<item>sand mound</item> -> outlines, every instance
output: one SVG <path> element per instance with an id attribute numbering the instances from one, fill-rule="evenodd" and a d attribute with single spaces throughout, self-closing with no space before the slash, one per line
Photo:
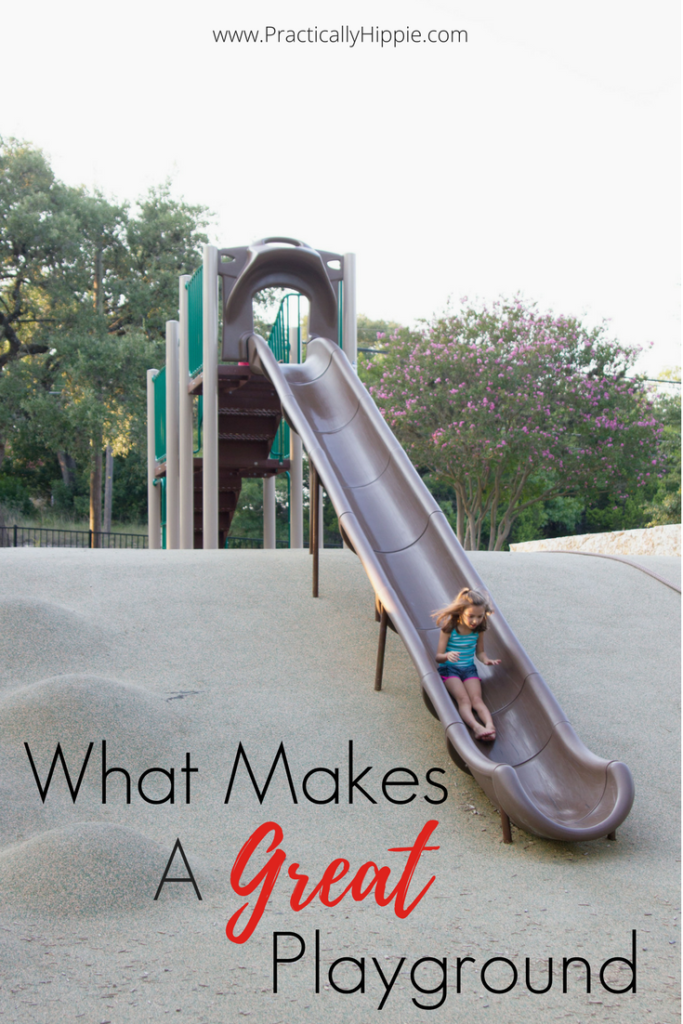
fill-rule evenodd
<path id="1" fill-rule="evenodd" d="M 23 778 L 14 773 L 3 772 L 0 781 L 0 845 L 5 846 L 60 824 L 64 824 L 64 804 L 53 801 L 46 806 L 41 803 L 34 784 L 33 793 L 27 788 L 28 774 Z"/>
<path id="2" fill-rule="evenodd" d="M 116 743 L 117 748 L 129 754 L 149 751 L 150 747 L 163 748 L 179 732 L 179 716 L 174 705 L 168 703 L 165 699 L 134 685 L 95 675 L 65 675 L 49 679 L 5 694 L 0 700 L 0 740 L 10 744 L 14 741 L 45 744 L 71 743 L 77 746 L 106 739 Z"/>
<path id="3" fill-rule="evenodd" d="M 90 669 L 96 664 L 104 664 L 109 652 L 109 644 L 100 627 L 84 615 L 74 612 L 60 604 L 39 600 L 19 600 L 5 599 L 0 601 L 0 685 L 28 683 L 52 675 Z"/>
<path id="4" fill-rule="evenodd" d="M 78 807 L 88 800 L 88 792 L 98 799 L 101 784 L 102 740 L 106 741 L 106 767 L 123 767 L 133 776 L 153 766 L 168 768 L 183 762 L 187 744 L 176 705 L 135 686 L 96 676 L 64 676 L 8 692 L 0 700 L 0 764 L 6 785 L 10 787 L 19 806 L 37 808 L 42 806 L 24 744 L 28 743 L 41 783 L 45 783 L 59 743 L 74 785 L 92 741 L 93 746 L 78 799 Z M 44 809 L 56 811 L 72 804 L 62 767 L 57 764 Z M 21 834 L 21 823 L 9 812 L 0 812 L 0 825 L 6 825 L 5 842 Z M 110 792 L 115 803 L 125 798 L 121 776 L 115 775 L 111 777 Z M 148 787 L 149 795 L 158 796 L 167 791 L 168 782 L 155 774 Z M 52 824 L 54 819 L 47 817 L 42 827 Z"/>
<path id="5" fill-rule="evenodd" d="M 153 900 L 170 853 L 132 828 L 102 823 L 79 823 L 49 831 L 10 848 L 0 854 L 0 887 L 4 901 L 16 909 L 23 908 L 48 914 L 79 915 L 154 906 Z M 165 899 L 174 898 L 172 890 L 185 889 L 189 886 L 167 885 L 162 892 Z M 170 874 L 179 874 L 183 864 L 178 861 Z"/>

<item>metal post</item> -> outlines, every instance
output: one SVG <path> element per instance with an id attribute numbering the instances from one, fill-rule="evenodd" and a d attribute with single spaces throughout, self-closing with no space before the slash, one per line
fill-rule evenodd
<path id="1" fill-rule="evenodd" d="M 303 548 L 303 450 L 301 438 L 290 427 L 290 548 L 299 549 Z"/>
<path id="2" fill-rule="evenodd" d="M 106 535 L 111 532 L 112 516 L 113 484 L 113 454 L 111 445 L 107 445 L 105 451 L 105 473 L 103 531 Z"/>
<path id="3" fill-rule="evenodd" d="M 187 283 L 191 280 L 191 275 L 182 275 L 179 279 L 179 400 L 178 420 L 179 440 L 179 548 L 184 549 L 192 549 L 194 545 L 194 483 L 193 460 L 193 399 L 188 390 L 189 378 L 189 331 Z"/>
<path id="4" fill-rule="evenodd" d="M 380 626 L 377 657 L 375 682 L 374 687 L 375 691 L 380 691 L 382 688 L 382 682 L 387 630 L 388 618 L 386 610 L 382 607 L 380 618 Z"/>
<path id="5" fill-rule="evenodd" d="M 101 433 L 98 438 L 91 441 L 94 450 L 91 463 L 90 484 L 90 529 L 93 535 L 94 547 L 100 548 L 102 526 L 102 439 Z"/>
<path id="6" fill-rule="evenodd" d="M 342 323 L 343 349 L 354 370 L 357 371 L 357 322 L 356 299 L 356 257 L 354 253 L 345 253 L 343 261 L 343 316 Z"/>
<path id="7" fill-rule="evenodd" d="M 316 477 L 318 484 L 317 504 L 318 512 L 317 535 L 319 548 L 324 548 L 324 495 L 319 476 L 316 473 Z"/>
<path id="8" fill-rule="evenodd" d="M 319 595 L 319 516 L 320 490 L 318 474 L 311 460 L 309 458 L 310 476 L 310 508 L 309 519 L 310 547 L 313 558 L 312 591 L 312 596 L 316 599 Z"/>
<path id="9" fill-rule="evenodd" d="M 217 549 L 218 545 L 218 348 L 217 334 L 218 326 L 217 289 L 218 285 L 217 262 L 217 247 L 205 244 L 203 264 L 203 491 L 203 549 Z"/>
<path id="10" fill-rule="evenodd" d="M 309 474 L 309 555 L 312 555 L 313 551 L 314 529 L 313 531 L 314 511 L 314 477 L 315 471 L 310 457 L 308 458 Z"/>
<path id="11" fill-rule="evenodd" d="M 301 439 L 290 426 L 290 506 L 289 510 L 290 526 L 290 549 L 303 549 L 303 449 Z M 297 312 L 296 323 L 289 326 L 289 359 L 291 363 L 300 363 L 300 318 Z M 297 299 L 297 311 L 301 300 Z"/>
<path id="12" fill-rule="evenodd" d="M 150 368 L 147 372 L 147 443 L 148 483 L 148 545 L 150 549 L 161 549 L 161 504 L 159 490 L 154 486 L 156 462 L 155 439 L 154 379 L 160 371 Z"/>
<path id="13" fill-rule="evenodd" d="M 167 321 L 166 326 L 166 432 L 167 443 L 166 462 L 166 549 L 175 549 L 179 548 L 180 529 L 179 516 L 179 408 L 178 366 L 179 326 L 178 321 Z"/>
<path id="14" fill-rule="evenodd" d="M 275 476 L 263 477 L 263 545 L 264 549 L 276 549 L 276 520 L 275 513 L 276 509 L 275 494 Z"/>

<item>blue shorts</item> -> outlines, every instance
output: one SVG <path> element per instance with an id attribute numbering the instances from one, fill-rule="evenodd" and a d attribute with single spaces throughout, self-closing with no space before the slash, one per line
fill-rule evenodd
<path id="1" fill-rule="evenodd" d="M 457 677 L 463 680 L 471 678 L 479 678 L 478 670 L 474 664 L 462 666 L 456 662 L 449 662 L 438 664 L 438 671 L 443 679 L 450 677 Z"/>

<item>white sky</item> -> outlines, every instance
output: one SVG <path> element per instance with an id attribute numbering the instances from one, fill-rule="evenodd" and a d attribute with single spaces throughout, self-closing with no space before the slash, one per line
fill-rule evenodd
<path id="1" fill-rule="evenodd" d="M 287 234 L 324 249 L 357 252 L 359 312 L 406 322 L 442 311 L 449 296 L 491 299 L 518 292 L 559 313 L 585 314 L 591 323 L 609 317 L 614 334 L 629 344 L 655 343 L 639 365 L 655 376 L 664 366 L 680 363 L 679 6 L 676 0 L 572 0 L 502 0 L 391 2 L 267 2 L 120 0 L 106 5 L 84 0 L 36 0 L 4 10 L 0 134 L 18 136 L 44 148 L 61 178 L 130 200 L 171 174 L 176 193 L 217 212 L 216 244 L 245 244 L 264 235 Z M 216 44 L 213 28 L 330 28 L 342 24 L 352 27 L 467 29 L 468 44 L 360 45 Z"/>

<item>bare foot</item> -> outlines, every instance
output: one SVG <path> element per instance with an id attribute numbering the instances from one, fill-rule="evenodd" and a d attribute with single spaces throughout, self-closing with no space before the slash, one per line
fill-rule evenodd
<path id="1" fill-rule="evenodd" d="M 479 740 L 485 742 L 493 742 L 496 737 L 496 732 L 495 728 L 488 729 L 481 725 L 480 729 L 475 731 L 475 737 Z"/>

